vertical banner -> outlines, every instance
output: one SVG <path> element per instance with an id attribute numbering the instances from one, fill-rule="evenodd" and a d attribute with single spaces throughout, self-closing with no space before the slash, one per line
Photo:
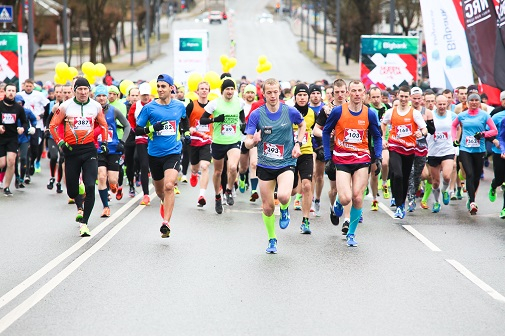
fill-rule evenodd
<path id="1" fill-rule="evenodd" d="M 505 0 L 500 0 L 497 9 L 497 32 L 496 41 L 495 66 L 495 81 L 497 85 L 501 90 L 505 90 L 505 69 L 504 65 L 505 55 Z"/>
<path id="2" fill-rule="evenodd" d="M 498 28 L 498 32 L 502 42 L 504 46 L 505 44 L 505 0 L 501 0 L 499 1 L 498 12 L 498 23 L 497 21 Z"/>
<path id="3" fill-rule="evenodd" d="M 466 86 L 473 82 L 473 77 L 472 66 L 464 28 L 458 16 L 457 10 L 452 2 L 448 1 L 444 1 L 420 0 L 422 14 L 430 83 L 431 87 L 453 89 L 462 85 Z"/>
<path id="4" fill-rule="evenodd" d="M 20 84 L 21 83 L 28 78 L 29 71 L 28 64 L 28 39 L 26 33 L 0 33 L 0 82 L 4 82 L 10 84 L 15 84 L 21 91 Z"/>
<path id="5" fill-rule="evenodd" d="M 403 85 L 413 85 L 417 80 L 418 52 L 419 37 L 372 35 L 361 35 L 361 55 L 360 59 L 361 75 L 361 79 L 367 88 L 374 85 L 382 89 L 388 88 L 397 89 Z"/>
<path id="6" fill-rule="evenodd" d="M 193 72 L 197 72 L 203 75 L 208 71 L 209 57 L 209 45 L 208 30 L 176 30 L 174 33 L 173 45 L 174 49 L 174 80 L 185 85 L 189 76 Z"/>

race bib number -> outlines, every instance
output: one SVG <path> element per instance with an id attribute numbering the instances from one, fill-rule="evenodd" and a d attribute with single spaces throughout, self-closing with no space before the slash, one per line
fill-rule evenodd
<path id="1" fill-rule="evenodd" d="M 364 130 L 354 129 L 350 129 L 346 128 L 345 131 L 344 142 L 351 143 L 362 143 L 364 134 Z"/>
<path id="2" fill-rule="evenodd" d="M 93 122 L 92 118 L 81 117 L 78 117 L 74 118 L 74 130 L 79 131 L 79 130 L 86 131 L 91 131 Z"/>
<path id="3" fill-rule="evenodd" d="M 168 121 L 164 126 L 162 130 L 158 131 L 157 134 L 159 136 L 173 136 L 177 134 L 176 126 L 176 122 L 174 121 Z"/>
<path id="4" fill-rule="evenodd" d="M 267 157 L 272 159 L 281 160 L 283 159 L 284 155 L 284 145 L 273 144 L 269 143 L 264 143 L 263 148 L 263 154 Z"/>
<path id="5" fill-rule="evenodd" d="M 410 125 L 400 125 L 396 126 L 396 133 L 399 138 L 401 138 L 409 136 L 413 134 L 412 129 L 412 125 L 408 124 Z"/>
<path id="6" fill-rule="evenodd" d="M 109 129 L 108 130 L 108 138 L 107 142 L 109 142 L 109 143 L 113 141 L 113 130 Z M 102 135 L 101 133 L 97 136 L 97 140 L 98 142 L 102 142 Z"/>
<path id="7" fill-rule="evenodd" d="M 480 141 L 479 141 L 473 136 L 467 136 L 465 139 L 465 146 L 471 148 L 481 147 L 480 146 Z"/>
<path id="8" fill-rule="evenodd" d="M 13 114 L 6 113 L 2 114 L 2 123 L 5 124 L 15 124 L 16 120 L 16 114 Z"/>
<path id="9" fill-rule="evenodd" d="M 202 132 L 209 132 L 210 130 L 210 128 L 208 124 L 204 125 L 198 124 L 196 128 L 197 131 Z"/>
<path id="10" fill-rule="evenodd" d="M 231 125 L 223 124 L 221 127 L 221 134 L 225 136 L 229 136 L 237 134 L 236 133 L 236 125 Z"/>
<path id="11" fill-rule="evenodd" d="M 308 136 L 308 134 L 306 131 L 303 136 L 302 142 L 302 146 L 303 145 L 307 143 Z M 298 131 L 295 131 L 293 132 L 294 138 L 295 143 L 297 140 L 298 142 Z"/>
<path id="12" fill-rule="evenodd" d="M 435 132 L 434 137 L 433 135 L 434 141 L 447 141 L 449 139 L 448 132 Z"/>

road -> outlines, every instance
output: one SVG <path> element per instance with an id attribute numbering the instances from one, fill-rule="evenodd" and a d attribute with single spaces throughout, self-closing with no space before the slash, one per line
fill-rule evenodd
<path id="1" fill-rule="evenodd" d="M 0 334 L 5 335 L 262 335 L 266 334 L 283 335 L 505 335 L 505 222 L 498 217 L 502 199 L 501 191 L 495 204 L 486 199 L 492 173 L 488 167 L 477 198 L 479 214 L 471 217 L 465 210 L 464 200 L 451 202 L 438 215 L 419 208 L 402 220 L 392 219 L 387 200 L 381 199 L 380 212 L 369 211 L 369 199 L 365 202 L 364 219 L 357 232 L 358 248 L 347 247 L 339 228 L 329 223 L 329 201 L 325 195 L 322 199 L 322 218 L 311 217 L 312 235 L 300 235 L 298 229 L 302 214 L 291 210 L 291 225 L 284 231 L 277 229 L 279 254 L 266 255 L 267 235 L 261 219 L 260 204 L 249 202 L 247 195 L 238 194 L 235 205 L 219 216 L 213 210 L 211 190 L 207 191 L 208 205 L 202 209 L 196 207 L 198 189 L 182 184 L 172 220 L 172 238 L 160 239 L 159 201 L 154 197 L 151 206 L 139 206 L 139 198 L 111 202 L 112 218 L 99 218 L 101 207 L 98 198 L 89 223 L 93 235 L 89 238 L 79 238 L 74 206 L 66 204 L 67 197 L 45 189 L 48 178 L 48 160 L 44 159 L 42 173 L 36 175 L 25 190 L 14 190 L 14 197 L 0 199 L 0 275 Z M 309 61 L 298 61 L 295 43 L 286 30 L 281 48 L 265 48 L 261 42 L 273 43 L 275 32 L 283 33 L 284 23 L 277 22 L 263 29 L 259 38 L 252 29 L 242 33 L 253 41 L 242 42 L 237 36 L 237 46 L 250 43 L 252 49 L 266 54 L 271 61 L 283 60 L 287 66 L 274 66 L 275 76 L 298 77 L 309 80 L 320 77 Z M 237 21 L 252 21 L 262 9 L 260 1 L 243 5 L 236 1 Z M 163 58 L 131 76 L 150 76 L 166 66 Z M 237 74 L 255 75 L 240 68 L 241 57 L 253 64 L 258 57 L 253 53 L 241 55 L 239 46 Z M 208 27 L 217 35 L 226 33 L 226 25 Z M 223 51 L 215 50 L 211 58 L 215 62 Z M 211 42 L 219 46 L 219 38 L 212 34 Z M 182 26 L 193 26 L 193 22 L 176 22 Z M 223 49 L 227 43 L 223 37 Z"/>

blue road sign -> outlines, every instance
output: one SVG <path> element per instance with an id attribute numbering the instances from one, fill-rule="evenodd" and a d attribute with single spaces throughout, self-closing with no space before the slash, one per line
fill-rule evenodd
<path id="1" fill-rule="evenodd" d="M 0 23 L 9 23 L 13 22 L 13 7 L 11 6 L 7 6 L 1 5 L 0 8 Z"/>

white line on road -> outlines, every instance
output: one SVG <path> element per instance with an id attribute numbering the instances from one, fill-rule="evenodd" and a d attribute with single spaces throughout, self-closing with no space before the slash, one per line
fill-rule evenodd
<path id="1" fill-rule="evenodd" d="M 88 238 L 83 238 L 61 254 L 52 260 L 32 275 L 15 287 L 1 297 L 0 298 L 0 308 L 3 307 L 23 292 L 61 263 L 67 258 L 92 240 Z M 112 223 L 134 204 L 140 200 L 143 195 L 139 194 L 113 213 L 113 215 L 96 227 L 91 233 L 92 235 L 96 235 Z"/>
<path id="2" fill-rule="evenodd" d="M 401 225 L 419 240 L 423 243 L 429 248 L 433 251 L 438 252 L 442 251 L 434 244 L 430 241 L 424 236 L 415 229 L 409 225 Z"/>
<path id="3" fill-rule="evenodd" d="M 492 297 L 498 301 L 505 302 L 505 297 L 499 293 L 487 284 L 481 280 L 465 267 L 461 264 L 455 260 L 449 259 L 445 259 L 449 263 L 457 270 L 476 285 Z"/>
<path id="4" fill-rule="evenodd" d="M 379 207 L 387 214 L 392 218 L 394 219 L 394 215 L 393 211 L 389 209 L 389 207 L 383 203 L 379 201 Z"/>
<path id="5" fill-rule="evenodd" d="M 108 242 L 137 215 L 141 211 L 147 207 L 140 204 L 129 214 L 115 226 L 97 242 L 61 271 L 59 273 L 23 302 L 7 314 L 0 320 L 0 334 L 8 328 L 17 320 L 33 307 L 69 276 L 88 259 L 99 250 Z M 155 192 L 150 196 L 155 198 Z"/>

